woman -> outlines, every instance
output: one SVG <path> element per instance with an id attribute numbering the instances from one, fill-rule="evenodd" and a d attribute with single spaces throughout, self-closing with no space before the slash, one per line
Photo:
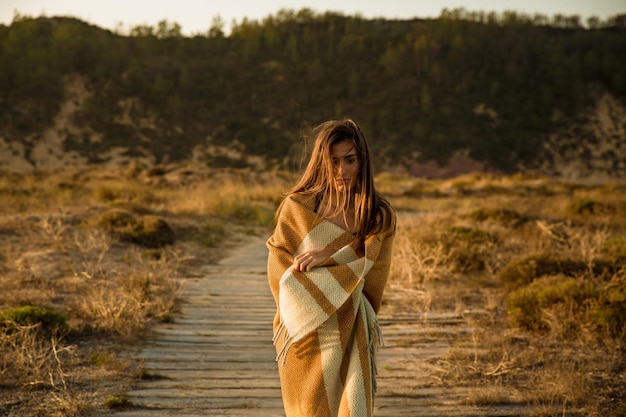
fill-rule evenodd
<path id="1" fill-rule="evenodd" d="M 277 307 L 273 328 L 283 401 L 287 417 L 363 417 L 372 415 L 375 385 L 375 350 L 381 341 L 376 315 L 380 307 L 390 265 L 392 242 L 395 231 L 395 212 L 387 201 L 375 190 L 369 148 L 364 135 L 353 120 L 345 119 L 323 123 L 314 130 L 315 140 L 311 156 L 305 171 L 295 186 L 287 194 L 276 213 L 276 226 L 273 234 L 268 240 L 268 279 Z"/>

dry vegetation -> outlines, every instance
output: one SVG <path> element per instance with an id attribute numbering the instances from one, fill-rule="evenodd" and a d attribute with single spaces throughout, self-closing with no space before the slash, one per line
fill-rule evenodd
<path id="1" fill-rule="evenodd" d="M 180 288 L 196 273 L 194 266 L 215 261 L 226 247 L 224 242 L 233 242 L 238 234 L 263 232 L 272 221 L 277 200 L 284 190 L 284 178 L 270 174 L 175 166 L 151 168 L 133 166 L 120 170 L 107 170 L 91 168 L 22 174 L 5 173 L 0 176 L 0 311 L 0 416 L 79 416 L 104 414 L 107 409 L 130 405 L 123 393 L 135 379 L 154 377 L 132 358 L 137 342 L 149 330 L 152 323 L 173 321 L 181 305 Z"/>
<path id="2" fill-rule="evenodd" d="M 382 174 L 378 179 L 379 188 L 400 212 L 390 291 L 407 295 L 385 306 L 395 312 L 415 311 L 428 320 L 428 312 L 456 312 L 471 330 L 451 338 L 449 353 L 434 364 L 436 385 L 469 388 L 468 405 L 531 405 L 537 416 L 626 416 L 625 378 L 626 298 L 626 184 L 583 185 L 527 176 L 497 177 L 477 175 L 436 182 Z M 82 169 L 24 174 L 3 174 L 0 178 L 0 382 L 0 415 L 84 416 L 105 414 L 106 409 L 131 405 L 122 393 L 135 379 L 155 377 L 132 360 L 135 343 L 156 322 L 173 321 L 181 304 L 180 289 L 199 264 L 215 261 L 238 234 L 267 231 L 279 198 L 291 179 L 280 174 L 177 166 L 150 168 L 132 166 L 122 170 Z"/>
<path id="3" fill-rule="evenodd" d="M 405 302 L 387 306 L 394 311 L 411 309 L 425 315 L 434 311 L 457 311 L 471 331 L 459 334 L 451 344 L 448 354 L 434 365 L 438 372 L 436 383 L 448 387 L 462 386 L 471 390 L 466 403 L 474 405 L 530 405 L 540 416 L 626 416 L 626 351 L 626 184 L 583 185 L 527 176 L 500 177 L 473 175 L 442 181 L 429 181 L 389 176 L 379 177 L 379 186 L 404 213 L 400 218 L 391 285 L 415 296 Z"/>

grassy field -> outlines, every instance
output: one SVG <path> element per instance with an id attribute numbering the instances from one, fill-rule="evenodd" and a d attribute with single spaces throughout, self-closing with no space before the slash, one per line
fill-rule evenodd
<path id="1" fill-rule="evenodd" d="M 198 265 L 216 261 L 240 234 L 269 233 L 276 205 L 293 178 L 286 174 L 176 166 L 144 168 L 133 166 L 118 170 L 90 168 L 0 176 L 0 390 L 0 410 L 8 410 L 5 415 L 81 416 L 102 414 L 106 409 L 124 404 L 123 391 L 138 379 L 152 377 L 133 357 L 135 347 L 154 323 L 173 321 L 181 305 L 181 289 Z M 467 404 L 531 404 L 537 411 L 536 415 L 626 416 L 625 371 L 626 309 L 626 185 L 622 183 L 587 185 L 523 175 L 504 177 L 478 175 L 435 181 L 381 174 L 376 183 L 400 213 L 390 285 L 405 289 L 407 297 L 386 307 L 392 311 L 417 311 L 427 320 L 431 311 L 457 311 L 473 331 L 453 342 L 446 356 L 435 364 L 440 385 L 473 387 Z"/>
<path id="2" fill-rule="evenodd" d="M 533 405 L 537 415 L 626 416 L 625 371 L 626 309 L 626 184 L 583 185 L 529 176 L 494 177 L 487 175 L 473 175 L 442 181 L 433 181 L 385 176 L 379 177 L 379 185 L 401 213 L 390 284 L 412 289 L 415 296 L 392 309 L 412 309 L 423 314 L 426 320 L 430 311 L 455 311 L 463 317 L 471 331 L 466 338 L 459 338 L 437 365 L 441 385 L 470 387 L 472 394 L 466 401 L 474 405 L 506 404 Z"/>

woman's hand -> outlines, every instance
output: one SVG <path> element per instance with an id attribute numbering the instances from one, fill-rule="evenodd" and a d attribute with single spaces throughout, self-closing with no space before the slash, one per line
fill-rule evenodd
<path id="1" fill-rule="evenodd" d="M 332 255 L 332 252 L 327 249 L 323 249 L 319 250 L 314 250 L 306 251 L 298 255 L 294 259 L 294 270 L 298 271 L 303 272 L 311 271 L 312 268 L 319 265 L 324 261 L 330 256 Z"/>

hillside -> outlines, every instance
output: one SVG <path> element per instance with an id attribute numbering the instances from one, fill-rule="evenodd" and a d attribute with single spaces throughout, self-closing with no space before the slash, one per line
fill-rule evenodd
<path id="1" fill-rule="evenodd" d="M 300 155 L 298 148 L 307 125 L 347 115 L 361 123 L 377 155 L 380 169 L 399 168 L 424 176 L 445 176 L 471 169 L 511 172 L 529 170 L 570 177 L 626 177 L 626 62 L 620 51 L 626 50 L 626 27 L 623 14 L 603 22 L 596 19 L 583 25 L 577 17 L 531 17 L 511 12 L 502 15 L 456 11 L 442 13 L 440 19 L 401 21 L 376 20 L 330 13 L 318 14 L 305 9 L 298 11 L 282 11 L 259 22 L 243 20 L 226 37 L 218 20 L 206 34 L 183 38 L 178 25 L 164 21 L 156 27 L 136 27 L 126 34 L 113 33 L 70 17 L 41 18 L 17 17 L 10 26 L 0 26 L 0 169 L 27 170 L 35 168 L 89 164 L 125 164 L 132 160 L 149 165 L 190 159 L 213 166 L 294 167 Z"/>

